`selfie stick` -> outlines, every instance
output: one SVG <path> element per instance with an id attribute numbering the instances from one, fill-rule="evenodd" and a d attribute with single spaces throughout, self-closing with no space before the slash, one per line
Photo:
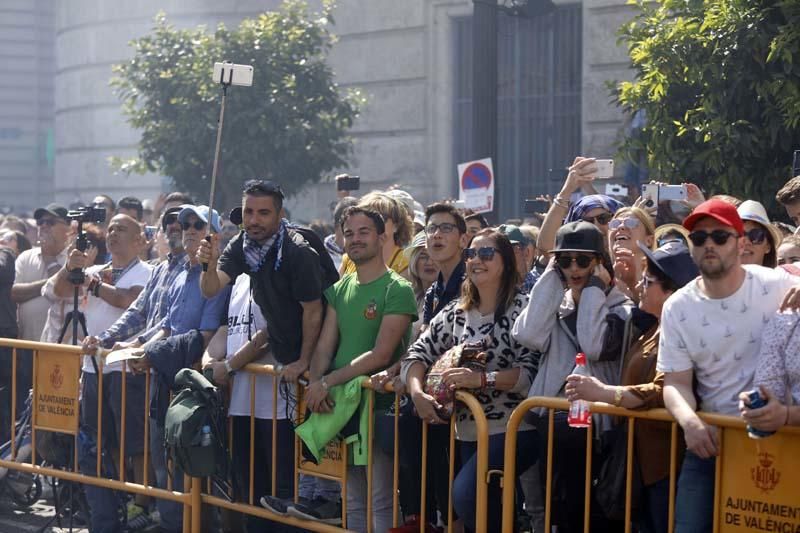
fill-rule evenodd
<path id="1" fill-rule="evenodd" d="M 210 236 L 212 230 L 213 210 L 215 189 L 222 135 L 226 97 L 228 87 L 232 84 L 233 72 L 233 68 L 228 70 L 228 80 L 225 79 L 226 69 L 222 68 L 220 72 L 219 82 L 222 87 L 222 94 L 220 112 L 219 116 L 216 140 L 215 153 L 213 162 L 209 201 L 208 206 L 208 222 L 207 227 L 208 233 L 205 238 L 209 243 L 211 240 Z M 202 269 L 205 273 L 208 269 L 208 263 L 202 263 Z"/>

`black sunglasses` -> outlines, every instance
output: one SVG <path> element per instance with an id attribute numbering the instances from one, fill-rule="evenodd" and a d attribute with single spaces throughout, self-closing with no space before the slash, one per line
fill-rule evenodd
<path id="1" fill-rule="evenodd" d="M 556 262 L 560 268 L 565 269 L 570 268 L 573 262 L 577 263 L 579 268 L 585 268 L 589 267 L 594 257 L 590 255 L 580 254 L 576 256 L 560 255 L 556 256 Z"/>
<path id="2" fill-rule="evenodd" d="M 753 228 L 745 232 L 745 236 L 749 239 L 751 243 L 756 244 L 762 244 L 767 237 L 767 231 L 763 228 Z"/>
<path id="3" fill-rule="evenodd" d="M 709 237 L 711 238 L 714 243 L 719 246 L 723 246 L 727 243 L 728 239 L 732 237 L 736 238 L 739 235 L 720 229 L 709 232 L 702 230 L 695 231 L 689 234 L 689 238 L 694 246 L 703 246 Z"/>
<path id="4" fill-rule="evenodd" d="M 584 221 L 601 225 L 607 225 L 613 217 L 613 215 L 609 213 L 604 213 L 593 217 L 583 217 L 582 219 Z"/>
<path id="5" fill-rule="evenodd" d="M 481 247 L 476 249 L 474 248 L 468 248 L 464 249 L 462 253 L 464 261 L 468 261 L 477 257 L 482 261 L 490 261 L 495 257 L 495 253 L 499 251 L 495 248 L 491 247 Z"/>
<path id="6" fill-rule="evenodd" d="M 206 223 L 200 220 L 197 220 L 193 223 L 185 222 L 181 223 L 181 228 L 185 231 L 189 230 L 192 226 L 194 229 L 199 231 L 203 229 L 206 225 Z"/>

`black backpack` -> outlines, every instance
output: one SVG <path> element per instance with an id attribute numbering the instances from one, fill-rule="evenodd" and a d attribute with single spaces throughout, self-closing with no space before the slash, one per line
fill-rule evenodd
<path id="1" fill-rule="evenodd" d="M 289 229 L 300 234 L 312 248 L 316 251 L 319 256 L 322 273 L 323 289 L 324 290 L 331 286 L 339 280 L 339 274 L 321 238 L 311 229 L 303 226 L 291 225 Z"/>
<path id="2" fill-rule="evenodd" d="M 229 464 L 226 446 L 226 413 L 220 391 L 200 373 L 190 368 L 184 368 L 177 373 L 174 381 L 177 392 L 167 410 L 164 429 L 165 447 L 177 465 L 188 475 L 194 477 L 214 476 L 225 480 L 229 472 Z"/>

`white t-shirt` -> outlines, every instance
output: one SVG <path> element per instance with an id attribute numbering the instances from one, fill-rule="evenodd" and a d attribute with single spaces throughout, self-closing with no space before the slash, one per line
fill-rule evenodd
<path id="1" fill-rule="evenodd" d="M 25 340 L 40 341 L 47 319 L 48 313 L 51 303 L 48 299 L 41 295 L 18 305 L 19 338 Z M 15 261 L 15 283 L 29 283 L 48 279 L 47 270 L 49 263 L 45 265 L 40 246 L 22 252 Z M 65 264 L 67 256 L 67 247 L 59 254 L 54 262 L 61 266 Z"/>
<path id="2" fill-rule="evenodd" d="M 84 313 L 86 318 L 88 335 L 97 336 L 114 324 L 119 317 L 125 312 L 126 308 L 114 307 L 101 298 L 88 294 Z M 153 266 L 142 261 L 138 261 L 135 265 L 122 275 L 115 285 L 115 287 L 126 289 L 133 287 L 144 287 L 150 276 Z M 122 370 L 122 362 L 111 365 L 106 365 L 102 368 L 104 375 L 113 371 L 119 372 Z M 93 374 L 94 370 L 89 356 L 84 356 L 83 371 Z M 102 270 L 103 264 L 87 269 L 87 274 L 94 274 Z"/>
<path id="3" fill-rule="evenodd" d="M 788 289 L 798 281 L 781 269 L 775 270 L 759 266 L 745 265 L 746 275 L 742 286 L 730 297 L 719 299 L 708 298 L 699 288 L 698 277 L 675 293 L 666 301 L 662 314 L 657 370 L 665 373 L 680 372 L 693 369 L 697 379 L 700 410 L 738 416 L 738 394 L 752 387 L 757 357 L 760 348 L 762 330 L 778 309 Z"/>
<path id="4" fill-rule="evenodd" d="M 246 274 L 241 274 L 237 278 L 231 294 L 228 310 L 227 357 L 229 359 L 260 330 L 266 328 L 266 321 L 261 312 L 259 307 L 252 299 L 250 291 L 250 277 Z M 229 416 L 250 416 L 251 373 L 241 371 L 234 374 L 230 399 Z M 273 419 L 273 376 L 259 373 L 256 377 L 255 392 L 255 417 L 261 419 Z M 277 419 L 286 419 L 286 401 L 278 392 Z"/>

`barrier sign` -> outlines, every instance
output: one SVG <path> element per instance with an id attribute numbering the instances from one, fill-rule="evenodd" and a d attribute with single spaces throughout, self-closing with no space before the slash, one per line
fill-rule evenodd
<path id="1" fill-rule="evenodd" d="M 79 382 L 81 362 L 81 357 L 72 354 L 57 352 L 38 351 L 35 360 L 35 374 L 36 378 L 34 404 L 33 423 L 36 428 L 72 434 L 76 434 L 78 429 L 78 414 Z"/>
<path id="2" fill-rule="evenodd" d="M 778 433 L 765 439 L 755 440 L 748 437 L 745 430 L 725 429 L 723 436 L 721 462 L 721 473 L 718 522 L 720 533 L 763 531 L 787 533 L 800 533 L 800 500 L 796 476 L 800 469 L 800 435 Z"/>
<path id="3" fill-rule="evenodd" d="M 304 458 L 298 445 L 299 457 L 299 470 L 312 475 L 317 474 L 338 478 L 343 478 L 347 465 L 347 448 L 343 441 L 336 439 L 328 443 L 322 456 L 319 465 L 313 462 Z"/>
<path id="4" fill-rule="evenodd" d="M 465 207 L 478 213 L 491 212 L 493 208 L 494 192 L 494 179 L 492 162 L 491 158 L 483 159 L 459 164 L 457 168 L 459 179 L 459 200 L 464 201 Z"/>

